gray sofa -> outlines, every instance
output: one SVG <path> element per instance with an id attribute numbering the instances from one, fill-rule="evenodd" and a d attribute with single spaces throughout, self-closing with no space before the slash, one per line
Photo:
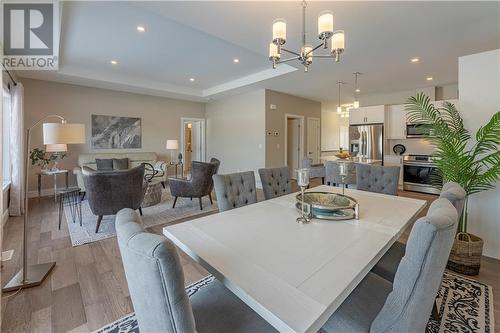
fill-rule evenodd
<path id="1" fill-rule="evenodd" d="M 82 167 L 88 167 L 97 171 L 96 159 L 116 159 L 129 158 L 129 168 L 133 168 L 145 163 L 150 163 L 158 173 L 153 178 L 153 180 L 164 182 L 167 180 L 167 163 L 163 161 L 158 161 L 157 154 L 153 152 L 130 152 L 126 153 L 94 153 L 80 154 L 78 157 L 78 166 L 72 170 L 76 177 L 78 186 L 82 192 L 86 192 L 82 174 Z"/>

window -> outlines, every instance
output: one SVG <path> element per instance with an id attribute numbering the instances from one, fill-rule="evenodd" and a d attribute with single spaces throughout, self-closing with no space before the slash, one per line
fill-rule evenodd
<path id="1" fill-rule="evenodd" d="M 2 177 L 3 183 L 2 185 L 4 186 L 9 183 L 11 179 L 10 154 L 10 138 L 11 116 L 11 95 L 7 89 L 3 89 L 3 99 L 2 126 L 3 138 L 2 143 L 3 165 L 3 173 Z"/>

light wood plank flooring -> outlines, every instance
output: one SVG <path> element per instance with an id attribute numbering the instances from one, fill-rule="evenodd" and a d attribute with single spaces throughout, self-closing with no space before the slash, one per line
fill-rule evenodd
<path id="1" fill-rule="evenodd" d="M 126 282 L 116 239 L 112 238 L 72 248 L 66 224 L 62 222 L 62 229 L 58 230 L 57 210 L 52 197 L 31 200 L 30 214 L 28 255 L 30 263 L 42 263 L 56 260 L 57 266 L 42 286 L 24 290 L 16 294 L 12 293 L 3 295 L 2 302 L 2 332 L 87 332 L 92 331 L 116 320 L 133 311 L 132 305 Z M 8 281 L 21 267 L 22 218 L 11 218 L 7 223 L 4 230 L 4 250 L 15 249 L 13 260 L 4 263 L 2 270 L 2 281 Z M 500 261 L 484 258 L 480 275 L 475 278 L 493 286 L 495 291 L 500 289 Z M 181 252 L 181 260 L 184 268 L 186 284 L 194 282 L 208 274 L 204 269 Z M 430 201 L 434 200 L 435 196 L 407 192 L 403 192 L 399 195 L 414 197 Z M 500 292 L 494 295 L 495 318 L 500 321 Z M 155 226 L 150 231 L 161 234 L 162 226 Z M 407 237 L 410 227 L 402 237 L 403 241 Z M 259 191 L 259 200 L 264 199 Z"/>

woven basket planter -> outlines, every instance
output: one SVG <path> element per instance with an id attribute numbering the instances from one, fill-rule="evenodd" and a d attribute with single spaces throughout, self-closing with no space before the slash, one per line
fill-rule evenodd
<path id="1" fill-rule="evenodd" d="M 479 272 L 483 246 L 483 240 L 476 236 L 468 233 L 460 232 L 456 236 L 447 265 L 447 268 L 458 273 L 469 275 L 477 275 Z"/>

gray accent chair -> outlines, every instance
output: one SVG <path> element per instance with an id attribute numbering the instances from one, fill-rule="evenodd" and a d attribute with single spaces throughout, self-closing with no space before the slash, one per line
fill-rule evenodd
<path id="1" fill-rule="evenodd" d="M 322 180 L 322 184 L 325 184 L 325 165 L 323 164 L 312 164 L 313 160 L 310 158 L 306 158 L 301 161 L 301 168 L 306 168 L 310 170 L 310 178 L 321 178 Z"/>
<path id="2" fill-rule="evenodd" d="M 172 177 L 169 177 L 169 180 L 171 195 L 175 197 L 172 208 L 175 208 L 178 197 L 198 198 L 199 202 L 200 210 L 203 210 L 202 197 L 208 196 L 212 205 L 213 203 L 211 196 L 212 184 L 212 178 L 219 166 L 214 163 L 208 163 L 196 161 L 193 161 L 191 168 L 191 179 L 184 179 Z"/>
<path id="3" fill-rule="evenodd" d="M 218 174 L 219 169 L 221 161 L 216 158 L 212 157 L 210 160 L 210 163 L 214 164 L 216 166 L 214 174 Z M 213 190 L 214 184 L 213 185 L 213 180 L 212 178 L 211 185 L 209 192 L 209 197 L 212 204 L 214 204 L 213 203 L 212 199 L 211 194 Z"/>
<path id="4" fill-rule="evenodd" d="M 371 271 L 391 282 L 393 281 L 398 267 L 405 254 L 406 248 L 405 244 L 397 241 L 386 253 L 375 266 Z M 444 198 L 450 201 L 455 208 L 459 217 L 461 216 L 464 207 L 466 194 L 465 190 L 458 184 L 454 182 L 448 182 L 443 185 L 441 192 L 440 198 Z"/>
<path id="5" fill-rule="evenodd" d="M 246 333 L 261 332 L 278 332 L 227 289 L 219 282 L 215 281 L 204 287 L 189 298 L 184 288 L 184 276 L 180 259 L 175 246 L 172 242 L 163 236 L 146 232 L 137 213 L 129 209 L 124 209 L 118 213 L 116 220 L 117 237 L 131 298 L 141 333 L 150 333 L 163 332 L 167 333 L 224 332 L 242 332 Z"/>
<path id="6" fill-rule="evenodd" d="M 340 177 L 340 172 L 339 161 L 325 161 L 325 179 L 327 185 L 337 186 L 339 184 L 343 184 L 347 188 L 348 185 L 356 184 L 356 164 L 351 161 L 344 161 L 347 165 L 347 176 L 345 176 L 343 180 L 341 176 Z"/>
<path id="7" fill-rule="evenodd" d="M 424 332 L 433 307 L 434 301 L 439 288 L 456 232 L 458 217 L 457 211 L 447 199 L 437 199 L 431 204 L 427 216 L 420 218 L 415 224 L 409 237 L 406 254 L 401 261 L 392 284 L 388 281 L 370 272 L 329 319 L 320 331 L 325 333 L 336 332 L 350 333 L 367 332 L 375 333 L 390 332 L 396 333 L 405 332 Z"/>
<path id="8" fill-rule="evenodd" d="M 145 168 L 143 164 L 131 169 L 125 170 L 101 171 L 97 171 L 85 166 L 81 169 L 89 205 L 93 214 L 98 216 L 95 233 L 97 233 L 104 215 L 114 215 L 124 208 L 139 209 L 142 216 L 141 206 L 147 187 L 147 183 L 144 179 Z"/>
<path id="9" fill-rule="evenodd" d="M 232 209 L 255 203 L 257 202 L 255 175 L 253 171 L 244 172 L 222 175 L 213 175 L 215 193 L 216 193 L 219 210 L 221 212 Z"/>
<path id="10" fill-rule="evenodd" d="M 400 172 L 400 166 L 382 166 L 363 164 L 356 164 L 356 178 L 357 189 L 360 190 L 373 192 L 393 195 L 397 195 Z"/>
<path id="11" fill-rule="evenodd" d="M 276 168 L 262 168 L 258 170 L 260 177 L 263 189 L 265 199 L 268 200 L 280 196 L 292 193 L 290 174 L 289 168 L 286 166 L 282 167 Z"/>

